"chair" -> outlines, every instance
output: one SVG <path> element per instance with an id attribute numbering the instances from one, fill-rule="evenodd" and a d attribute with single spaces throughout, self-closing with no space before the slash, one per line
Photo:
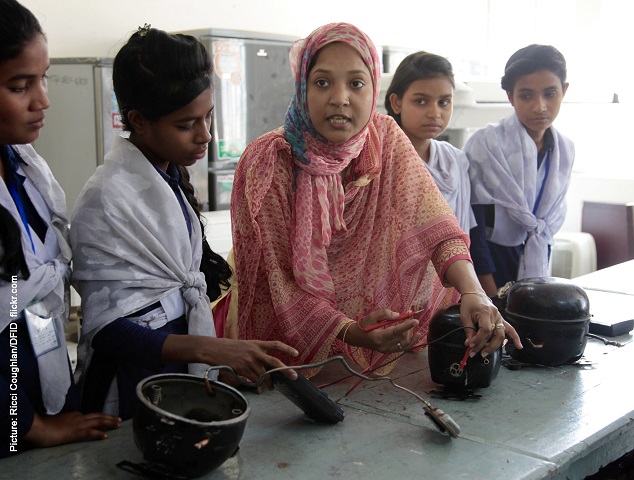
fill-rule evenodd
<path id="1" fill-rule="evenodd" d="M 583 202 L 581 232 L 590 233 L 595 239 L 597 254 L 597 268 L 600 269 L 612 266 L 629 260 L 634 259 L 634 203 L 619 204 Z"/>

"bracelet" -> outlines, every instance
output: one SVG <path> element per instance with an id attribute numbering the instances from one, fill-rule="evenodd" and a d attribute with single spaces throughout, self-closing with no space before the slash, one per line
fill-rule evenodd
<path id="1" fill-rule="evenodd" d="M 346 326 L 344 327 L 344 331 L 341 342 L 345 344 L 345 339 L 347 332 L 351 326 L 353 324 L 357 322 L 353 320 L 350 320 Z"/>
<path id="2" fill-rule="evenodd" d="M 466 295 L 476 295 L 488 299 L 486 300 L 490 300 L 490 298 L 486 293 L 482 292 L 465 292 L 460 294 L 460 301 L 461 301 L 463 296 Z"/>

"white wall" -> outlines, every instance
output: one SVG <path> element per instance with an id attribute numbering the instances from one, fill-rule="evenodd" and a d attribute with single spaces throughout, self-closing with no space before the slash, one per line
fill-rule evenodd
<path id="1" fill-rule="evenodd" d="M 629 140 L 632 135 L 634 96 L 631 92 L 634 67 L 630 53 L 634 40 L 633 16 L 628 0 L 422 0 L 362 1 L 322 0 L 315 2 L 290 0 L 21 0 L 38 17 L 48 35 L 50 57 L 113 57 L 134 30 L 145 23 L 169 31 L 211 27 L 218 28 L 261 31 L 303 37 L 319 25 L 335 21 L 347 21 L 360 27 L 379 45 L 404 46 L 427 50 L 447 56 L 452 62 L 459 79 L 482 78 L 499 81 L 506 59 L 517 49 L 531 43 L 549 43 L 558 47 L 567 58 L 570 86 L 568 97 L 582 99 L 611 96 L 616 91 L 623 103 L 619 105 L 563 105 L 556 126 L 576 143 L 577 160 L 569 197 L 569 214 L 563 230 L 579 231 L 582 200 L 617 202 L 634 201 L 634 157 Z"/>
<path id="2" fill-rule="evenodd" d="M 567 201 L 568 209 L 565 221 L 561 231 L 573 232 L 577 232 L 581 231 L 581 227 L 582 209 L 584 201 L 622 204 L 634 202 L 634 180 L 630 179 L 592 177 L 582 174 L 573 174 L 569 191 L 567 197 Z"/>
<path id="3" fill-rule="evenodd" d="M 437 2 L 429 0 L 411 1 L 396 0 L 388 4 L 374 0 L 355 2 L 329 0 L 307 3 L 294 0 L 132 0 L 23 0 L 23 4 L 30 8 L 40 20 L 49 36 L 52 56 L 102 56 L 115 54 L 118 46 L 138 26 L 147 23 L 165 30 L 178 30 L 209 27 L 264 31 L 299 36 L 304 36 L 321 24 L 336 21 L 347 21 L 355 24 L 364 30 L 379 44 L 409 45 L 419 44 L 431 50 L 448 52 L 452 45 L 464 48 L 464 35 L 475 36 L 466 44 L 472 52 L 482 52 L 482 46 L 486 44 L 486 29 L 489 0 L 452 0 Z M 389 5 L 389 16 L 384 10 Z"/>
<path id="4" fill-rule="evenodd" d="M 575 165 L 567 198 L 568 210 L 562 230 L 576 232 L 580 230 L 583 201 L 613 203 L 625 203 L 634 202 L 634 151 L 630 148 L 634 114 L 634 104 L 568 104 L 564 103 L 555 124 L 557 128 L 574 141 L 576 154 Z"/>
<path id="5" fill-rule="evenodd" d="M 379 45 L 412 46 L 449 57 L 459 75 L 484 75 L 499 81 L 506 60 L 515 50 L 529 43 L 549 43 L 557 46 L 567 57 L 571 79 L 579 83 L 585 82 L 596 87 L 594 79 L 600 79 L 602 87 L 627 86 L 633 68 L 630 62 L 622 62 L 621 46 L 632 47 L 634 36 L 628 0 L 396 0 L 389 1 L 367 0 L 358 1 L 324 0 L 309 3 L 295 0 L 21 0 L 39 18 L 48 35 L 51 57 L 98 56 L 112 56 L 135 29 L 147 22 L 158 28 L 170 31 L 208 27 L 260 31 L 303 37 L 320 25 L 335 21 L 347 21 L 360 27 Z"/>

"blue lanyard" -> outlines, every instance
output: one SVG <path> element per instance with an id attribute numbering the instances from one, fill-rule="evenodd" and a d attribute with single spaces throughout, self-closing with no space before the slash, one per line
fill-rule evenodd
<path id="1" fill-rule="evenodd" d="M 35 248 L 31 233 L 31 232 L 21 198 L 13 182 L 9 182 L 8 187 L 10 193 L 15 203 L 18 210 L 24 226 L 28 234 L 33 252 L 35 252 Z"/>
<path id="2" fill-rule="evenodd" d="M 544 190 L 545 185 L 548 177 L 550 164 L 549 159 L 550 161 L 550 151 L 548 151 L 546 156 L 545 163 L 545 175 L 533 209 L 533 215 L 535 215 L 541 201 Z"/>

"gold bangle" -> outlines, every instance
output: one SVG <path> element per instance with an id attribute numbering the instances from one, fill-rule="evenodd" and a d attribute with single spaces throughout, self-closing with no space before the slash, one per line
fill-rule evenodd
<path id="1" fill-rule="evenodd" d="M 357 323 L 353 320 L 350 320 L 347 325 L 343 327 L 344 329 L 344 331 L 341 342 L 345 344 L 345 339 L 347 332 L 353 323 Z"/>
<path id="2" fill-rule="evenodd" d="M 460 301 L 461 301 L 463 296 L 466 295 L 475 295 L 479 296 L 488 300 L 491 300 L 489 296 L 486 293 L 482 292 L 465 292 L 460 294 Z"/>

